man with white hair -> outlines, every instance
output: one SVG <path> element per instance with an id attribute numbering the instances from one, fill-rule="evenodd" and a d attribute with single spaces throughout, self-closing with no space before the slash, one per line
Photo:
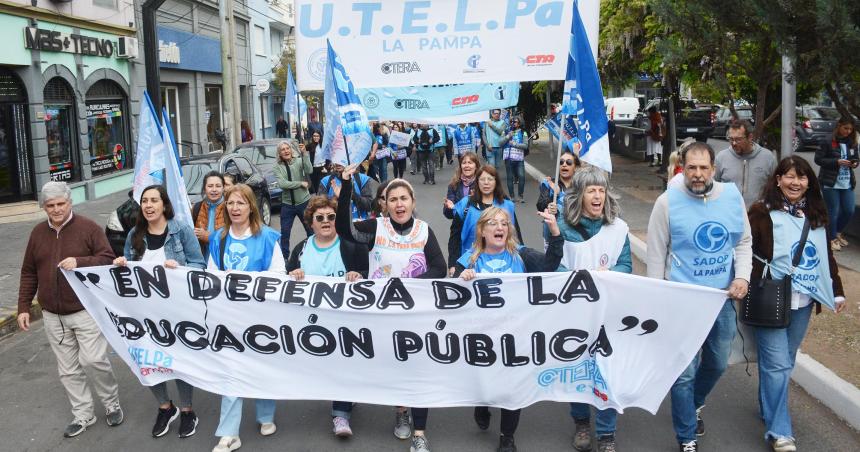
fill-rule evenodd
<path id="1" fill-rule="evenodd" d="M 19 289 L 17 322 L 20 329 L 28 332 L 30 328 L 30 308 L 37 293 L 42 308 L 45 332 L 57 360 L 59 375 L 72 407 L 73 420 L 64 431 L 64 437 L 76 437 L 97 421 L 91 392 L 87 383 L 87 374 L 105 409 L 107 425 L 114 426 L 123 423 L 123 412 L 119 404 L 117 383 L 108 358 L 108 345 L 92 317 L 85 310 L 59 269 L 72 270 L 76 268 L 111 264 L 115 256 L 101 227 L 91 220 L 72 212 L 71 190 L 65 182 L 47 182 L 41 190 L 40 203 L 48 216 L 48 221 L 38 224 L 31 233 L 22 265 Z"/>

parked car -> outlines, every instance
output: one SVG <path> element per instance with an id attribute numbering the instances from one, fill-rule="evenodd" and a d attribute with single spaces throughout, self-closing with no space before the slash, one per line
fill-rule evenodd
<path id="1" fill-rule="evenodd" d="M 716 112 L 715 116 L 713 137 L 725 138 L 727 135 L 727 128 L 732 119 L 731 111 L 729 107 L 721 107 Z M 746 120 L 754 125 L 754 113 L 751 107 L 736 107 L 736 111 L 738 115 L 738 120 Z"/>
<path id="2" fill-rule="evenodd" d="M 616 124 L 623 125 L 632 125 L 639 111 L 640 107 L 639 99 L 635 97 L 617 97 L 606 99 L 605 104 L 607 118 Z"/>
<path id="3" fill-rule="evenodd" d="M 694 138 L 698 141 L 705 142 L 711 137 L 714 127 L 714 117 L 712 108 L 697 108 L 694 100 L 690 99 L 680 99 L 675 109 L 676 129 L 676 138 L 679 140 L 690 137 Z M 668 99 L 658 98 L 654 98 L 648 102 L 642 112 L 639 113 L 634 121 L 634 127 L 644 127 L 647 122 L 647 111 L 651 106 L 656 106 L 665 119 L 668 117 Z"/>
<path id="4" fill-rule="evenodd" d="M 796 115 L 794 149 L 796 151 L 801 151 L 807 148 L 817 148 L 822 140 L 830 138 L 838 120 L 841 116 L 838 110 L 832 107 L 820 106 L 799 106 L 796 110 Z"/>
<path id="5" fill-rule="evenodd" d="M 262 172 L 246 157 L 232 153 L 225 154 L 220 152 L 216 152 L 182 159 L 180 161 L 190 203 L 192 206 L 202 199 L 202 184 L 204 175 L 213 170 L 232 175 L 237 183 L 243 183 L 250 186 L 256 195 L 258 208 L 265 225 L 271 224 L 271 201 L 267 182 Z"/>
<path id="6" fill-rule="evenodd" d="M 232 152 L 241 155 L 245 157 L 261 171 L 265 178 L 268 186 L 271 206 L 275 209 L 279 209 L 281 204 L 281 198 L 282 190 L 277 182 L 273 169 L 277 163 L 278 156 L 277 145 L 285 140 L 283 138 L 276 139 L 256 140 L 240 144 Z"/>

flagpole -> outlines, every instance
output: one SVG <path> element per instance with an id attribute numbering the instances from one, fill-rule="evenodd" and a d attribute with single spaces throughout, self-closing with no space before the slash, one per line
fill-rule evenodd
<path id="1" fill-rule="evenodd" d="M 560 189 L 559 179 L 560 163 L 560 159 L 562 154 L 564 142 L 564 130 L 566 115 L 562 112 L 560 117 L 559 136 L 559 141 L 557 153 L 557 157 L 555 163 L 554 181 Z M 554 200 L 558 193 L 553 193 L 552 189 L 550 189 L 550 199 Z"/>
<path id="2" fill-rule="evenodd" d="M 351 164 L 347 141 L 346 138 L 346 134 L 342 132 L 342 137 L 345 149 L 345 153 L 348 167 Z"/>
<path id="3" fill-rule="evenodd" d="M 300 96 L 298 91 L 296 88 L 295 92 L 296 96 L 297 108 L 297 113 L 296 117 L 298 126 L 297 127 L 297 138 L 299 142 L 303 142 L 303 135 L 301 121 L 300 108 L 301 110 L 300 103 Z"/>

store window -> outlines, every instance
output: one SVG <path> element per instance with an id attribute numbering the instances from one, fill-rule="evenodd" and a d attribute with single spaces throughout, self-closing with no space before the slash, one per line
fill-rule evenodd
<path id="1" fill-rule="evenodd" d="M 125 96 L 122 90 L 115 82 L 108 80 L 101 80 L 93 85 L 87 92 L 86 103 L 86 113 L 90 154 L 90 163 L 92 175 L 94 177 L 125 169 L 132 166 L 133 159 L 129 142 L 128 125 Z"/>
<path id="2" fill-rule="evenodd" d="M 32 155 L 30 151 L 29 128 L 27 95 L 25 87 L 18 77 L 12 72 L 0 67 L 0 202 L 15 202 L 34 196 L 32 165 Z"/>
<path id="3" fill-rule="evenodd" d="M 222 106 L 221 87 L 215 86 L 205 86 L 205 101 L 206 109 L 204 114 L 207 125 L 207 139 L 209 143 L 209 151 L 224 150 L 224 146 L 222 139 L 226 142 L 225 133 L 223 125 Z"/>
<path id="4" fill-rule="evenodd" d="M 75 123 L 76 114 L 75 101 L 71 88 L 66 81 L 59 77 L 54 77 L 46 85 L 44 91 L 44 119 L 46 127 L 46 139 L 48 150 L 50 176 L 53 181 L 80 181 L 80 156 Z"/>

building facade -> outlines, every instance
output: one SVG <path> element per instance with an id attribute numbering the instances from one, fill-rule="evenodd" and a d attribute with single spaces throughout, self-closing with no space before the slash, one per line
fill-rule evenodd
<path id="1" fill-rule="evenodd" d="M 67 181 L 72 185 L 75 202 L 104 195 L 129 186 L 133 161 L 134 121 L 138 107 L 138 97 L 134 88 L 137 69 L 128 46 L 135 46 L 136 21 L 133 0 L 80 0 L 72 3 L 42 0 L 5 0 L 0 6 L 0 42 L 4 42 L 4 49 L 0 54 L 0 204 L 36 199 L 40 186 L 50 180 Z"/>
<path id="2" fill-rule="evenodd" d="M 284 116 L 283 110 L 284 94 L 271 83 L 274 77 L 273 69 L 279 65 L 281 55 L 285 48 L 286 43 L 291 37 L 295 22 L 294 13 L 294 6 L 291 0 L 249 0 L 249 13 L 251 18 L 252 76 L 254 84 L 258 79 L 266 79 L 269 83 L 269 89 L 263 92 L 254 88 L 254 126 L 255 134 L 260 138 L 272 138 L 276 136 L 275 124 L 279 117 Z"/>

